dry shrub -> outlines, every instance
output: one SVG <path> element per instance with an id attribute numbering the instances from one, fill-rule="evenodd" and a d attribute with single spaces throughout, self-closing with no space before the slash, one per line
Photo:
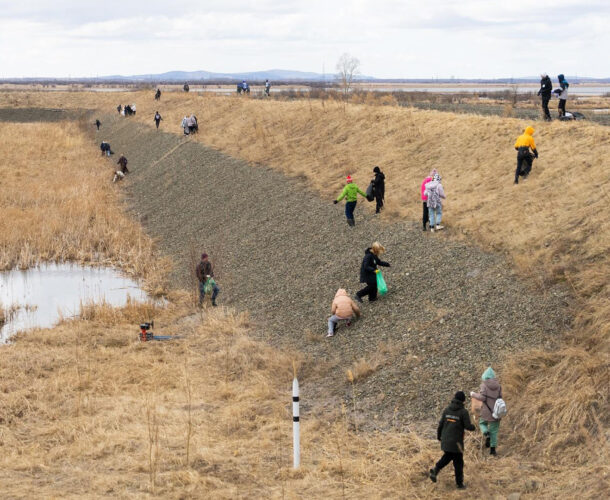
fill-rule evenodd
<path id="1" fill-rule="evenodd" d="M 367 361 L 363 358 L 362 358 L 354 363 L 346 372 L 347 379 L 351 382 L 357 382 L 363 380 L 375 372 L 379 367 L 379 363 L 374 361 L 372 362 Z"/>

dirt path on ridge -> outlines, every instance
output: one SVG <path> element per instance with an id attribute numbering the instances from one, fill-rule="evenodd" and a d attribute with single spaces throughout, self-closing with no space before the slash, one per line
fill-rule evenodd
<path id="1" fill-rule="evenodd" d="M 376 370 L 356 386 L 359 410 L 373 421 L 372 427 L 385 427 L 396 418 L 402 423 L 434 417 L 457 389 L 470 390 L 478 387 L 481 368 L 529 346 L 552 346 L 568 321 L 565 306 L 569 298 L 564 288 L 556 287 L 539 294 L 517 279 L 503 258 L 448 239 L 446 234 L 423 234 L 417 222 L 382 223 L 358 205 L 355 228 L 348 228 L 343 215 L 343 205 L 335 206 L 306 189 L 304 183 L 263 167 L 254 167 L 179 135 L 147 128 L 123 117 L 104 116 L 104 136 L 116 153 L 113 164 L 122 152 L 128 157 L 131 173 L 123 185 L 132 208 L 151 235 L 158 238 L 161 249 L 175 260 L 175 284 L 192 287 L 192 270 L 202 249 L 207 250 L 215 264 L 220 288 L 219 303 L 250 312 L 257 325 L 256 334 L 278 347 L 296 348 L 307 356 L 301 387 L 304 411 L 334 411 L 351 398 L 351 387 L 346 381 L 345 370 L 362 357 Z M 364 303 L 362 319 L 330 340 L 324 338 L 330 305 L 337 287 L 345 287 L 352 294 L 359 289 L 359 270 L 364 249 L 377 239 L 388 248 L 385 257 L 393 266 L 383 272 L 391 292 L 375 304 Z"/>

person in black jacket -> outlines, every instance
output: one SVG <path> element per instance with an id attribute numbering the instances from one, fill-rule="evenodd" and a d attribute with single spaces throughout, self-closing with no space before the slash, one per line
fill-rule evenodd
<path id="1" fill-rule="evenodd" d="M 541 73 L 540 88 L 537 95 L 541 97 L 542 104 L 542 108 L 544 113 L 544 119 L 547 121 L 551 121 L 551 117 L 548 106 L 552 93 L 552 83 L 550 77 L 545 73 Z"/>
<path id="2" fill-rule="evenodd" d="M 385 248 L 378 242 L 374 242 L 373 245 L 365 250 L 365 255 L 362 262 L 360 274 L 360 283 L 366 283 L 365 287 L 356 293 L 355 298 L 357 302 L 362 303 L 362 297 L 367 296 L 369 297 L 369 302 L 374 302 L 377 298 L 377 279 L 376 275 L 378 271 L 377 266 L 391 267 L 389 263 L 382 261 L 379 257 L 385 252 Z"/>
<path id="3" fill-rule="evenodd" d="M 376 213 L 379 213 L 383 207 L 384 203 L 385 185 L 385 176 L 380 170 L 379 166 L 375 166 L 373 170 L 375 177 L 373 180 L 374 191 L 374 195 L 376 200 Z"/>
<path id="4" fill-rule="evenodd" d="M 441 448 L 444 453 L 440 460 L 436 463 L 435 467 L 429 471 L 429 476 L 432 481 L 436 482 L 438 473 L 447 465 L 452 461 L 454 467 L 456 484 L 459 489 L 465 488 L 463 480 L 463 472 L 464 430 L 474 431 L 476 427 L 472 424 L 468 411 L 464 408 L 465 397 L 465 393 L 459 390 L 455 395 L 449 406 L 444 410 L 438 425 L 437 432 L 437 438 L 441 443 Z"/>
<path id="5" fill-rule="evenodd" d="M 98 131 L 99 131 L 101 124 L 100 120 L 98 119 L 96 119 L 95 122 L 96 127 Z"/>

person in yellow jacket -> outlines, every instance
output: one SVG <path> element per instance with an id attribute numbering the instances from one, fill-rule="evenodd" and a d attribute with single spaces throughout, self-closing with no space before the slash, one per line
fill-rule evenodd
<path id="1" fill-rule="evenodd" d="M 514 184 L 518 184 L 519 176 L 527 178 L 532 168 L 534 158 L 538 159 L 538 154 L 533 136 L 534 132 L 534 128 L 530 126 L 527 126 L 523 134 L 518 137 L 514 146 L 517 151 L 517 168 L 516 168 Z"/>
<path id="2" fill-rule="evenodd" d="M 357 195 L 359 194 L 366 198 L 366 194 L 355 184 L 353 182 L 352 178 L 348 175 L 346 179 L 346 185 L 337 199 L 332 203 L 336 204 L 344 198 L 346 198 L 345 213 L 348 225 L 353 226 L 355 225 L 354 216 L 354 212 L 357 202 Z"/>

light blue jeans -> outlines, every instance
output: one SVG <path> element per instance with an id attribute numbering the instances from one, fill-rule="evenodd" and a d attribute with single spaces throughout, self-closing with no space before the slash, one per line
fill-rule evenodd
<path id="1" fill-rule="evenodd" d="M 440 225 L 442 216 L 442 205 L 438 204 L 436 208 L 434 208 L 428 207 L 429 220 L 430 226 L 431 229 L 435 227 L 436 225 Z"/>

